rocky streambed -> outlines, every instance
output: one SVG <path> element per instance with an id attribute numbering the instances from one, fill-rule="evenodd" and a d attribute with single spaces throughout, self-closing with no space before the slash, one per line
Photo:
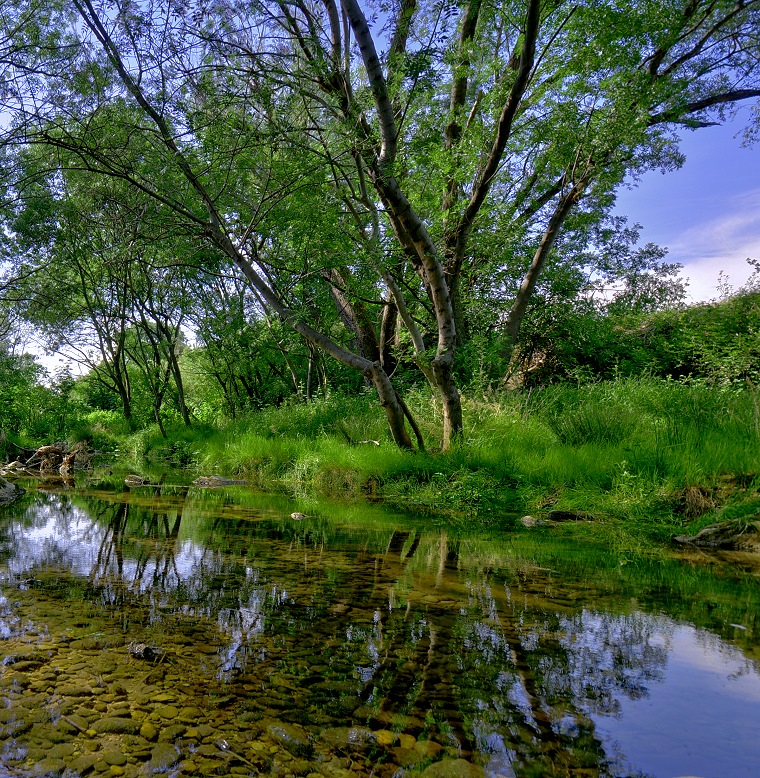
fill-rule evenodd
<path id="1" fill-rule="evenodd" d="M 460 535 L 371 507 L 298 505 L 236 485 L 171 486 L 155 481 L 133 488 L 120 476 L 79 485 L 24 482 L 27 492 L 0 512 L 0 778 L 79 778 L 83 776 L 369 776 L 385 778 L 678 775 L 714 774 L 730 778 L 755 778 L 760 752 L 755 723 L 760 715 L 760 642 L 756 617 L 760 595 L 755 577 L 725 578 L 700 565 L 639 559 L 634 564 L 597 548 L 551 542 L 551 535 L 522 532 L 485 539 L 462 528 Z"/>
<path id="2" fill-rule="evenodd" d="M 2 601 L 3 663 L 0 678 L 0 737 L 3 767 L 20 776 L 138 776 L 158 774 L 183 775 L 391 776 L 410 769 L 427 776 L 483 776 L 483 769 L 459 757 L 456 749 L 412 734 L 416 722 L 406 720 L 404 732 L 393 731 L 394 721 L 375 718 L 368 707 L 362 712 L 372 726 L 337 726 L 328 711 L 304 724 L 298 722 L 300 708 L 293 706 L 304 671 L 295 665 L 290 672 L 267 673 L 267 684 L 234 686 L 218 682 L 218 653 L 206 628 L 186 628 L 187 637 L 175 634 L 149 660 L 142 659 L 109 622 L 88 618 L 85 625 L 56 634 L 36 624 L 43 617 L 49 626 L 60 622 L 60 603 L 42 601 L 38 593 L 20 591 L 15 601 Z M 309 684 L 323 682 L 311 667 Z"/>

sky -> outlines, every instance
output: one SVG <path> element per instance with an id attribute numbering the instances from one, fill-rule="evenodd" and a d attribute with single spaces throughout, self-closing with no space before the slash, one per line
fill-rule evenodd
<path id="1" fill-rule="evenodd" d="M 718 275 L 721 270 L 726 273 L 733 288 L 737 289 L 746 281 L 752 270 L 745 260 L 749 257 L 760 260 L 760 144 L 747 148 L 742 146 L 742 138 L 737 136 L 748 120 L 749 112 L 743 108 L 734 121 L 719 126 L 684 132 L 681 148 L 687 160 L 680 170 L 663 174 L 656 172 L 646 174 L 634 190 L 622 189 L 619 193 L 615 212 L 628 217 L 630 223 L 642 224 L 641 243 L 652 242 L 669 249 L 667 261 L 684 264 L 683 274 L 690 279 L 688 302 L 699 302 L 718 298 Z"/>

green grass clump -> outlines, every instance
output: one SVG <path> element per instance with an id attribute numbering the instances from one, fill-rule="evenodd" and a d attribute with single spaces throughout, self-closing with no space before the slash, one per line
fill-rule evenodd
<path id="1" fill-rule="evenodd" d="M 666 538 L 688 526 L 730 514 L 736 495 L 753 493 L 760 468 L 758 392 L 643 378 L 625 379 L 580 386 L 558 385 L 527 393 L 517 392 L 464 400 L 464 436 L 446 455 L 435 449 L 441 434 L 440 409 L 427 391 L 412 392 L 406 398 L 427 440 L 429 452 L 400 451 L 391 441 L 382 411 L 373 395 L 335 395 L 308 403 L 290 403 L 251 414 L 222 428 L 172 428 L 166 441 L 154 429 L 138 433 L 129 440 L 133 451 L 191 467 L 200 473 L 244 477 L 268 489 L 281 489 L 301 497 L 316 494 L 381 499 L 406 507 L 452 516 L 467 516 L 507 525 L 520 514 L 562 510 L 590 514 L 601 520 L 622 521 L 655 537 Z"/>

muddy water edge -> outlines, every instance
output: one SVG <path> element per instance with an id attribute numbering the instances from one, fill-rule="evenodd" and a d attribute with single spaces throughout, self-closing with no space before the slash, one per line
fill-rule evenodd
<path id="1" fill-rule="evenodd" d="M 753 776 L 760 761 L 759 578 L 720 566 L 622 557 L 602 549 L 553 539 L 549 530 L 481 533 L 367 506 L 310 504 L 306 509 L 244 488 L 204 489 L 179 485 L 124 487 L 121 478 L 90 479 L 79 482 L 21 482 L 29 491 L 18 503 L 0 509 L 0 776 L 276 775 L 281 776 L 608 776 L 649 775 Z"/>

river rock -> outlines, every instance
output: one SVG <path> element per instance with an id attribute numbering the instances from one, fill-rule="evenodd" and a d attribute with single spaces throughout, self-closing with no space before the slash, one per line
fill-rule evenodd
<path id="1" fill-rule="evenodd" d="M 331 749 L 359 748 L 377 743 L 375 733 L 365 727 L 331 727 L 323 730 L 320 734 L 320 741 L 326 746 Z"/>
<path id="2" fill-rule="evenodd" d="M 64 759 L 73 756 L 77 749 L 75 745 L 71 743 L 61 743 L 53 746 L 49 749 L 48 754 L 49 757 L 59 759 Z"/>
<path id="3" fill-rule="evenodd" d="M 67 767 L 63 759 L 61 759 L 50 757 L 45 757 L 35 764 L 33 774 L 47 778 L 51 778 L 51 776 L 61 776 Z"/>
<path id="4" fill-rule="evenodd" d="M 26 689 L 30 684 L 30 679 L 25 673 L 19 672 L 8 672 L 2 676 L 2 686 L 8 688 L 9 686 L 11 690 L 19 690 Z"/>
<path id="5" fill-rule="evenodd" d="M 304 754 L 310 752 L 311 746 L 309 733 L 300 725 L 277 721 L 269 723 L 266 728 L 267 733 L 278 745 L 294 754 Z"/>
<path id="6" fill-rule="evenodd" d="M 137 734 L 140 730 L 140 724 L 137 720 L 119 717 L 107 717 L 93 722 L 92 728 L 97 734 Z"/>
<path id="7" fill-rule="evenodd" d="M 163 719 L 171 720 L 176 718 L 179 714 L 179 710 L 173 705 L 160 705 L 156 707 L 155 712 L 157 714 Z"/>
<path id="8" fill-rule="evenodd" d="M 67 715 L 68 723 L 64 719 L 64 723 L 67 723 L 73 724 L 74 728 L 79 732 L 85 732 L 90 726 L 90 720 L 82 713 L 77 713 L 73 712 Z"/>
<path id="9" fill-rule="evenodd" d="M 443 746 L 436 742 L 431 740 L 419 740 L 413 746 L 415 751 L 420 754 L 426 759 L 433 759 L 437 757 L 443 749 Z"/>
<path id="10" fill-rule="evenodd" d="M 70 764 L 70 766 L 77 774 L 84 775 L 87 771 L 91 770 L 100 759 L 100 754 L 94 753 L 87 754 L 83 754 L 74 758 Z"/>
<path id="11" fill-rule="evenodd" d="M 427 767 L 422 774 L 425 778 L 482 778 L 485 774 L 484 770 L 479 766 L 473 764 L 463 759 L 445 759 Z"/>
<path id="12" fill-rule="evenodd" d="M 148 773 L 155 772 L 165 772 L 179 761 L 179 754 L 174 746 L 168 743 L 158 743 L 151 749 L 151 758 L 148 764 Z"/>
<path id="13" fill-rule="evenodd" d="M 110 750 L 102 752 L 101 756 L 107 765 L 112 766 L 120 766 L 126 764 L 128 760 L 126 755 L 120 751 L 116 750 Z"/>
<path id="14" fill-rule="evenodd" d="M 186 723 L 197 724 L 203 716 L 203 714 L 201 710 L 195 707 L 183 707 L 180 711 L 178 716 L 179 720 Z"/>
<path id="15" fill-rule="evenodd" d="M 375 737 L 378 745 L 385 747 L 389 747 L 398 739 L 398 735 L 390 730 L 383 729 L 375 731 Z"/>
<path id="16" fill-rule="evenodd" d="M 0 739 L 5 741 L 10 740 L 22 734 L 31 729 L 33 723 L 30 721 L 12 718 L 6 721 L 0 721 Z"/>
<path id="17" fill-rule="evenodd" d="M 69 684 L 60 686 L 57 690 L 57 693 L 64 698 L 73 697 L 81 697 L 92 696 L 93 690 L 88 686 L 80 684 Z"/>
<path id="18" fill-rule="evenodd" d="M 159 742 L 173 742 L 184 735 L 186 731 L 185 725 L 179 724 L 171 724 L 161 730 L 159 737 Z"/>
<path id="19" fill-rule="evenodd" d="M 8 651 L 3 657 L 2 662 L 3 666 L 9 666 L 13 665 L 14 669 L 18 670 L 21 663 L 28 662 L 36 662 L 43 663 L 46 659 L 45 655 L 34 646 L 21 646 Z"/>

